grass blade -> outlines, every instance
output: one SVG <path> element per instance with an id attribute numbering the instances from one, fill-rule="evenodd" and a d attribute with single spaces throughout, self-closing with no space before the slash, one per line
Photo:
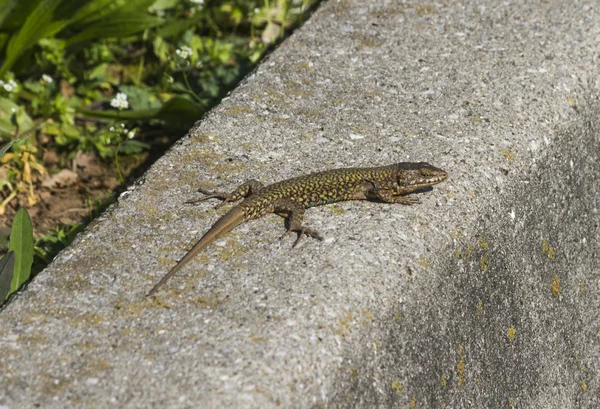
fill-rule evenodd
<path id="1" fill-rule="evenodd" d="M 0 0 L 0 27 L 2 27 L 2 24 L 6 18 L 16 5 L 17 4 L 17 0 Z"/>
<path id="2" fill-rule="evenodd" d="M 17 139 L 13 140 L 9 142 L 1 148 L 0 149 L 0 159 L 12 145 L 26 137 L 27 136 L 24 136 Z"/>
<path id="3" fill-rule="evenodd" d="M 3 64 L 0 68 L 0 77 L 1 79 L 23 53 L 36 44 L 40 39 L 51 36 L 59 31 L 68 23 L 65 21 L 52 21 L 56 7 L 60 4 L 61 0 L 42 0 L 29 15 L 20 29 L 18 34 L 12 37 L 6 50 L 6 57 Z"/>

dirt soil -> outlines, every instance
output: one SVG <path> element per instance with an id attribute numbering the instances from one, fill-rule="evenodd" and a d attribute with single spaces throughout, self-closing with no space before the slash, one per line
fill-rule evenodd
<path id="1" fill-rule="evenodd" d="M 80 222 L 98 208 L 98 204 L 109 200 L 111 196 L 117 193 L 123 185 L 120 180 L 114 161 L 108 162 L 99 160 L 95 154 L 85 153 L 79 153 L 72 161 L 70 168 L 56 169 L 46 178 L 37 182 L 33 188 L 38 202 L 30 207 L 25 193 L 19 195 L 10 202 L 6 209 L 5 214 L 0 216 L 0 235 L 5 236 L 9 232 L 15 213 L 20 207 L 24 207 L 28 210 L 36 237 L 45 235 L 52 229 L 65 224 Z M 145 158 L 144 157 L 130 158 L 119 159 L 123 176 L 126 179 Z M 54 154 L 44 155 L 44 165 L 52 165 Z M 6 187 L 0 192 L 0 203 L 4 200 L 10 193 Z"/>

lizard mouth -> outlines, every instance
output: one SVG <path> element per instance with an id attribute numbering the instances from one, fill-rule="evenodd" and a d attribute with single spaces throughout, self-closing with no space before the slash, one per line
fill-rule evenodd
<path id="1" fill-rule="evenodd" d="M 442 182 L 447 179 L 447 174 L 439 174 L 441 175 L 431 176 L 408 181 L 404 181 L 408 186 L 416 188 L 425 187 L 437 184 Z"/>

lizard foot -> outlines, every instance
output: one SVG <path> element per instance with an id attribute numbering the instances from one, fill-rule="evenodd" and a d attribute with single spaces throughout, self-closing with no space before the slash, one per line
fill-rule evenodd
<path id="1" fill-rule="evenodd" d="M 206 195 L 206 196 L 196 199 L 191 200 L 184 202 L 187 204 L 196 204 L 204 201 L 210 199 L 215 198 L 223 201 L 216 205 L 215 209 L 219 208 L 229 202 L 230 194 L 222 192 L 209 192 L 202 189 L 198 189 L 198 191 Z"/>
<path id="2" fill-rule="evenodd" d="M 289 229 L 279 238 L 282 239 L 287 236 L 291 231 L 295 232 L 299 235 L 292 246 L 292 248 L 296 247 L 297 245 L 300 241 L 304 234 L 305 235 L 317 239 L 321 241 L 323 240 L 323 238 L 317 231 L 307 227 L 301 226 L 299 228 L 295 229 Z"/>

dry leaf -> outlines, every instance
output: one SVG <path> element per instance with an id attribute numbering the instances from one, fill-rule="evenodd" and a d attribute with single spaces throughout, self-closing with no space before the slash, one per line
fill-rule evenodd
<path id="1" fill-rule="evenodd" d="M 67 169 L 64 169 L 48 178 L 43 181 L 42 186 L 48 188 L 53 188 L 57 186 L 62 187 L 71 186 L 77 181 L 78 177 L 77 173 Z"/>

